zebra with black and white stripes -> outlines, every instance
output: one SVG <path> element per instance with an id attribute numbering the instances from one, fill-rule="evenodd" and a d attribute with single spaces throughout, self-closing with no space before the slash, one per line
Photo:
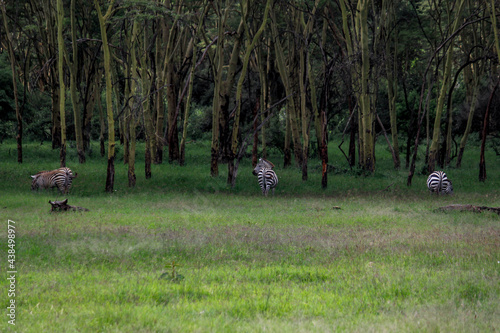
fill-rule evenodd
<path id="1" fill-rule="evenodd" d="M 260 158 L 258 163 L 253 171 L 253 175 L 258 176 L 258 181 L 261 188 L 263 194 L 267 197 L 269 190 L 272 190 L 272 194 L 274 195 L 275 188 L 278 183 L 278 178 L 274 170 L 272 170 L 274 166 L 271 162 L 264 159 Z"/>
<path id="2" fill-rule="evenodd" d="M 62 194 L 67 194 L 72 183 L 73 178 L 77 178 L 77 173 L 73 173 L 72 170 L 66 167 L 62 167 L 51 171 L 41 171 L 34 175 L 31 175 L 32 181 L 31 189 L 33 190 L 41 188 L 44 189 L 56 187 L 60 190 Z"/>
<path id="3" fill-rule="evenodd" d="M 442 193 L 447 194 L 453 194 L 453 189 L 452 182 L 448 179 L 446 174 L 442 171 L 434 171 L 434 172 L 430 174 L 427 180 L 427 186 L 430 192 L 435 192 L 438 194 Z"/>

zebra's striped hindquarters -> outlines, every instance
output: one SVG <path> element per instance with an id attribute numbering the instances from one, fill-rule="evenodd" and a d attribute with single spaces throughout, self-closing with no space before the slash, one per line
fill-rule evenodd
<path id="1" fill-rule="evenodd" d="M 274 190 L 278 183 L 278 178 L 275 172 L 271 169 L 270 169 L 265 168 L 261 169 L 258 175 L 258 181 L 261 188 L 263 194 L 267 197 L 269 190 L 272 190 L 272 194 L 274 195 Z"/>
<path id="2" fill-rule="evenodd" d="M 261 188 L 263 194 L 266 196 L 271 188 L 274 196 L 274 190 L 278 182 L 278 178 L 276 174 L 272 169 L 275 166 L 271 162 L 264 159 L 260 158 L 258 163 L 254 169 L 252 173 L 258 177 L 258 181 Z"/>
<path id="3" fill-rule="evenodd" d="M 435 192 L 438 194 L 442 193 L 447 194 L 453 194 L 453 189 L 452 182 L 448 179 L 446 174 L 442 171 L 436 171 L 432 173 L 428 176 L 427 182 L 427 186 L 430 192 Z"/>
<path id="4" fill-rule="evenodd" d="M 73 178 L 77 177 L 77 174 L 72 172 L 70 168 L 64 167 L 55 170 L 49 171 L 41 171 L 36 174 L 31 176 L 32 182 L 31 189 L 34 190 L 41 188 L 42 189 L 46 189 L 56 187 L 60 190 L 62 194 L 67 194 L 72 183 Z"/>

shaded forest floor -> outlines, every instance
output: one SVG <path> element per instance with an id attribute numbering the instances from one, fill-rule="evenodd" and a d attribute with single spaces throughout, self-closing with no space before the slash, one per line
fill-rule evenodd
<path id="1" fill-rule="evenodd" d="M 0 234 L 5 268 L 7 264 L 7 219 L 15 221 L 16 296 L 7 298 L 8 280 L 2 279 L 4 310 L 11 298 L 16 300 L 16 326 L 9 325 L 5 314 L 0 324 L 0 331 L 35 332 L 178 332 L 304 332 L 346 331 L 355 332 L 420 332 L 443 331 L 496 332 L 500 324 L 500 216 L 490 212 L 437 212 L 436 208 L 452 204 L 469 204 L 500 208 L 500 158 L 490 151 L 486 158 L 488 177 L 485 183 L 477 182 L 479 154 L 475 148 L 468 149 L 461 169 L 445 169 L 454 186 L 455 196 L 431 196 L 425 187 L 426 174 L 417 173 L 410 188 L 406 187 L 407 170 L 393 171 L 389 154 L 383 146 L 377 147 L 377 170 L 372 177 L 348 168 L 335 143 L 330 148 L 332 169 L 327 190 L 321 190 L 319 160 L 311 158 L 309 182 L 302 182 L 300 171 L 294 168 L 283 169 L 279 152 L 272 151 L 269 159 L 275 163 L 280 180 L 275 197 L 264 198 L 251 171 L 251 161 L 243 161 L 235 189 L 226 186 L 226 165 L 221 165 L 219 178 L 209 177 L 209 143 L 194 143 L 187 147 L 187 167 L 165 164 L 153 166 L 153 179 L 144 180 L 143 146 L 139 147 L 136 188 L 127 187 L 126 168 L 119 152 L 116 165 L 115 194 L 104 193 L 106 159 L 96 155 L 97 147 L 84 165 L 78 165 L 76 155 L 70 152 L 67 165 L 78 173 L 69 195 L 63 196 L 55 190 L 30 192 L 30 175 L 37 171 L 58 168 L 58 151 L 52 151 L 49 145 L 26 144 L 24 164 L 17 164 L 14 143 L 5 143 L 0 146 L 0 213 L 2 226 Z M 48 201 L 69 198 L 69 204 L 89 208 L 88 212 L 51 213 Z"/>

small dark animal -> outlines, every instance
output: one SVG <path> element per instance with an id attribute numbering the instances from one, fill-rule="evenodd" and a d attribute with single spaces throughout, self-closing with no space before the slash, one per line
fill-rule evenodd
<path id="1" fill-rule="evenodd" d="M 69 199 L 66 199 L 62 201 L 47 201 L 52 205 L 51 212 L 60 211 L 69 211 L 67 210 L 76 211 L 89 211 L 88 209 L 81 207 L 74 206 L 70 205 L 67 204 L 68 200 Z"/>

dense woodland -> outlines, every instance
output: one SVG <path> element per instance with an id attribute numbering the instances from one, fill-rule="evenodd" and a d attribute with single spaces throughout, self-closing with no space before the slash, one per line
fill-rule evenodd
<path id="1" fill-rule="evenodd" d="M 499 141 L 500 119 L 499 67 L 500 55 L 499 31 L 500 2 L 493 0 L 414 0 L 308 0 L 292 1 L 274 0 L 240 1 L 78 0 L 0 0 L 2 14 L 0 54 L 0 140 L 16 137 L 19 163 L 23 162 L 22 142 L 28 140 L 51 141 L 53 149 L 60 149 L 60 164 L 65 167 L 67 149 L 76 149 L 80 163 L 85 163 L 91 141 L 100 140 L 100 154 L 108 158 L 106 190 L 113 191 L 115 144 L 123 144 L 124 160 L 128 165 L 129 186 L 134 186 L 136 177 L 135 163 L 137 139 L 145 142 L 145 178 L 151 177 L 151 163 L 185 163 L 186 144 L 191 140 L 209 140 L 211 144 L 211 162 L 206 171 L 216 177 L 222 165 L 228 166 L 228 183 L 235 185 L 240 160 L 251 155 L 254 163 L 273 147 L 282 152 L 284 167 L 300 167 L 303 181 L 308 179 L 308 157 L 317 156 L 322 160 L 322 188 L 327 186 L 328 164 L 328 143 L 334 135 L 342 141 L 341 148 L 350 164 L 372 174 L 376 167 L 375 140 L 386 142 L 392 154 L 395 168 L 408 168 L 408 186 L 415 171 L 418 147 L 424 144 L 427 172 L 446 166 L 460 167 L 462 155 L 471 140 L 481 143 L 480 180 L 487 178 L 483 150 Z"/>

